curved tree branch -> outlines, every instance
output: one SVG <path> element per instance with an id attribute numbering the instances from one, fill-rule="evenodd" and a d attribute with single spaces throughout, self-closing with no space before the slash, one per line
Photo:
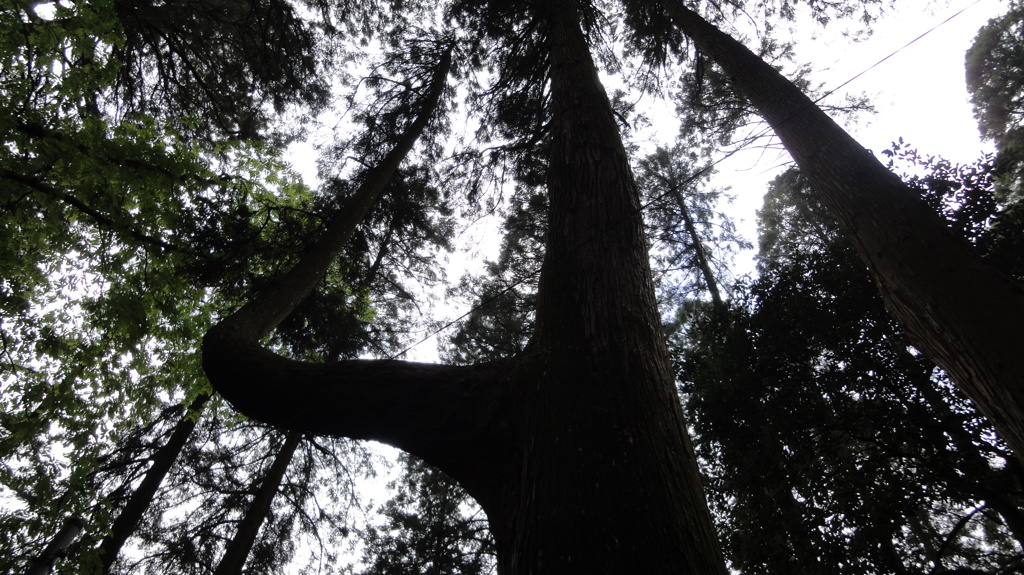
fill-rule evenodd
<path id="1" fill-rule="evenodd" d="M 314 288 L 381 193 L 430 120 L 440 100 L 451 64 L 450 47 L 436 68 L 420 112 L 392 150 L 373 169 L 347 205 L 333 219 L 316 245 L 278 282 L 209 330 L 202 343 L 203 367 L 215 389 L 247 416 L 288 429 L 311 433 L 381 441 L 410 452 L 448 471 L 472 491 L 488 439 L 493 433 L 497 386 L 482 385 L 499 377 L 498 366 L 458 367 L 389 360 L 355 360 L 324 364 L 305 363 L 279 356 L 262 347 L 259 340 L 276 327 Z"/>

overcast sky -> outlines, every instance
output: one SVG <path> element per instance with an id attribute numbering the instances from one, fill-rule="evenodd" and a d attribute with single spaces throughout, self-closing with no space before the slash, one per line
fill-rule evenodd
<path id="1" fill-rule="evenodd" d="M 879 112 L 864 125 L 854 127 L 853 132 L 867 148 L 883 149 L 899 135 L 919 146 L 957 161 L 971 161 L 977 157 L 980 146 L 964 81 L 964 55 L 978 31 L 989 19 L 1006 12 L 1005 3 L 995 0 L 959 0 L 951 3 L 932 3 L 932 11 L 913 9 L 908 1 L 901 4 L 901 9 L 879 23 L 869 41 L 853 46 L 834 41 L 815 40 L 802 46 L 798 54 L 813 62 L 812 54 L 828 53 L 821 48 L 835 47 L 827 61 L 814 62 L 819 66 L 831 68 L 827 79 L 840 83 L 860 72 L 967 6 L 965 11 L 873 69 L 847 87 L 853 92 L 867 92 Z"/>
<path id="2" fill-rule="evenodd" d="M 830 89 L 847 81 L 969 5 L 967 10 L 867 72 L 828 99 L 824 103 L 842 104 L 845 93 L 866 95 L 877 112 L 863 115 L 847 128 L 862 145 L 878 153 L 900 137 L 925 153 L 939 155 L 956 162 L 971 162 L 992 146 L 979 140 L 964 80 L 964 55 L 978 31 L 990 18 L 1005 13 L 1006 3 L 996 0 L 955 0 L 951 2 L 903 2 L 872 26 L 873 32 L 868 39 L 855 43 L 842 37 L 842 26 L 808 27 L 809 35 L 801 39 L 796 48 L 796 61 L 809 63 L 813 66 L 812 80 Z M 749 239 L 754 240 L 754 210 L 759 207 L 766 183 L 777 172 L 779 163 L 788 162 L 788 156 L 753 150 L 736 155 L 718 166 L 718 180 L 732 186 L 732 193 L 737 196 L 735 214 L 744 220 L 742 228 Z"/>

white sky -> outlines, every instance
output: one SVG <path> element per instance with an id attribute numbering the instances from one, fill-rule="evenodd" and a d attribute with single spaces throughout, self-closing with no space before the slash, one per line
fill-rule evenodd
<path id="1" fill-rule="evenodd" d="M 863 126 L 853 128 L 852 132 L 868 149 L 881 150 L 900 135 L 920 148 L 939 153 L 952 160 L 967 162 L 976 159 L 981 148 L 965 85 L 964 74 L 964 55 L 978 31 L 989 19 L 1006 12 L 1006 3 L 995 0 L 958 0 L 950 3 L 929 3 L 930 10 L 915 9 L 905 2 L 892 16 L 879 23 L 870 41 L 851 46 L 838 42 L 811 41 L 800 47 L 799 56 L 821 53 L 831 47 L 834 56 L 814 62 L 817 66 L 831 68 L 817 77 L 827 82 L 842 83 L 967 6 L 965 11 L 854 81 L 847 88 L 855 92 L 867 92 L 879 112 Z"/>

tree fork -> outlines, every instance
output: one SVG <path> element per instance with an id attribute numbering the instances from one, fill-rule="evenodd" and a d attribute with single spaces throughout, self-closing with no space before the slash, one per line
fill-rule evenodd
<path id="1" fill-rule="evenodd" d="M 679 28 L 728 75 L 772 127 L 832 214 L 839 220 L 872 275 L 890 313 L 906 327 L 916 347 L 950 374 L 951 378 L 992 422 L 1018 458 L 1024 462 L 1024 353 L 1024 288 L 983 261 L 965 241 L 950 232 L 916 194 L 843 130 L 791 82 L 733 38 L 717 29 L 677 0 L 662 0 L 662 5 Z"/>
<path id="2" fill-rule="evenodd" d="M 552 158 L 549 177 L 550 223 L 543 272 L 539 281 L 536 329 L 525 353 L 508 361 L 472 366 L 450 366 L 386 360 L 354 360 L 316 366 L 280 357 L 257 345 L 259 336 L 288 306 L 278 299 L 302 298 L 303 292 L 283 289 L 221 322 L 204 339 L 204 366 L 216 388 L 248 416 L 296 431 L 380 440 L 418 456 L 456 479 L 488 514 L 498 550 L 499 568 L 504 575 L 635 571 L 701 575 L 726 572 L 675 388 L 653 289 L 637 191 L 613 116 L 582 32 L 575 0 L 560 0 L 545 13 L 552 56 Z"/>

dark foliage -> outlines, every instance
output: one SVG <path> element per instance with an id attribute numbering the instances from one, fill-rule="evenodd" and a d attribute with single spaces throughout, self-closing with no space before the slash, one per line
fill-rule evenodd
<path id="1" fill-rule="evenodd" d="M 762 210 L 760 277 L 748 287 L 748 297 L 724 315 L 698 313 L 690 329 L 675 338 L 682 351 L 679 367 L 688 406 L 694 412 L 698 450 L 706 463 L 712 504 L 719 516 L 732 566 L 745 573 L 801 573 L 932 572 L 971 567 L 1002 573 L 1016 572 L 1022 561 L 1024 477 L 986 421 L 935 366 L 914 349 L 898 325 L 889 318 L 865 270 L 795 171 L 775 180 Z M 999 216 L 986 163 L 961 168 L 933 159 L 930 174 L 914 180 L 932 205 L 942 208 L 951 226 L 979 241 Z M 896 150 L 903 159 L 919 160 L 917 153 Z"/>

